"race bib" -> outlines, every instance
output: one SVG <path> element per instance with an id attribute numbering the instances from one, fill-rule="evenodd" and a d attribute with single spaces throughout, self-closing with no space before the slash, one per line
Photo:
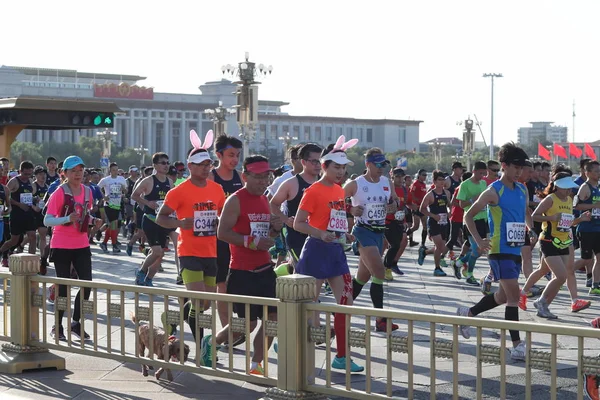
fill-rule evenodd
<path id="1" fill-rule="evenodd" d="M 204 211 L 194 211 L 194 226 L 193 231 L 195 236 L 216 236 L 217 218 L 217 210 L 206 210 Z"/>
<path id="2" fill-rule="evenodd" d="M 37 207 L 41 209 L 43 209 L 45 206 L 45 202 L 43 200 L 39 200 L 37 204 Z"/>
<path id="3" fill-rule="evenodd" d="M 575 218 L 573 214 L 561 213 L 561 217 L 557 224 L 557 228 L 559 232 L 571 232 L 571 227 Z"/>
<path id="4" fill-rule="evenodd" d="M 0 205 L 0 213 L 3 213 L 5 209 L 5 206 L 4 205 Z"/>
<path id="5" fill-rule="evenodd" d="M 526 228 L 526 223 L 508 222 L 506 224 L 506 239 L 508 246 L 513 247 L 523 246 L 525 242 Z"/>
<path id="6" fill-rule="evenodd" d="M 370 222 L 376 225 L 384 225 L 387 212 L 386 208 L 386 204 L 382 203 L 367 203 L 363 215 Z"/>
<path id="7" fill-rule="evenodd" d="M 250 222 L 251 236 L 256 236 L 264 238 L 268 238 L 270 234 L 270 222 L 260 221 L 262 222 Z"/>
<path id="8" fill-rule="evenodd" d="M 330 213 L 330 217 L 327 230 L 332 232 L 341 233 L 348 233 L 348 223 L 346 214 L 345 210 L 339 210 L 331 209 Z"/>
<path id="9" fill-rule="evenodd" d="M 591 211 L 591 216 L 595 219 L 600 219 L 600 208 L 592 208 Z"/>
<path id="10" fill-rule="evenodd" d="M 536 203 L 540 203 L 541 201 L 541 200 L 537 194 L 534 194 L 533 197 L 532 201 Z"/>
<path id="11" fill-rule="evenodd" d="M 440 225 L 444 225 L 448 224 L 448 215 L 445 213 L 440 213 L 442 214 L 438 214 L 440 218 L 439 222 L 437 223 Z"/>
<path id="12" fill-rule="evenodd" d="M 31 206 L 33 203 L 33 197 L 32 193 L 21 193 L 19 202 L 29 206 Z"/>
<path id="13" fill-rule="evenodd" d="M 122 192 L 121 185 L 117 184 L 112 184 L 109 188 L 109 206 L 114 206 L 119 207 L 121 203 L 122 196 Z"/>
<path id="14" fill-rule="evenodd" d="M 405 211 L 397 211 L 394 216 L 395 220 L 400 221 L 404 221 L 405 219 Z"/>

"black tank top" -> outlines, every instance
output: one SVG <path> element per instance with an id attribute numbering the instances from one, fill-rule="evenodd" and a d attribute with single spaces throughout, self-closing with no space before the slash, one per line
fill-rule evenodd
<path id="1" fill-rule="evenodd" d="M 451 177 L 453 176 L 449 176 L 450 183 L 450 187 L 448 190 L 451 192 L 449 193 L 454 193 L 456 188 L 459 186 L 460 186 L 460 180 L 455 180 Z"/>
<path id="2" fill-rule="evenodd" d="M 35 195 L 36 199 L 34 199 L 34 203 L 37 204 L 44 199 L 45 196 L 48 191 L 48 187 L 46 184 L 42 187 L 40 187 L 38 183 L 34 181 L 34 183 L 36 187 L 36 191 Z"/>
<path id="3" fill-rule="evenodd" d="M 445 190 L 441 194 L 437 194 L 433 189 L 432 191 L 434 198 L 433 202 L 429 205 L 429 212 L 433 214 L 447 214 L 448 210 L 447 209 L 448 201 Z"/>
<path id="4" fill-rule="evenodd" d="M 135 181 L 133 181 L 129 178 L 128 177 L 127 182 L 128 187 L 126 195 L 127 198 L 131 198 L 132 193 L 134 185 L 135 185 Z"/>
<path id="5" fill-rule="evenodd" d="M 216 171 L 217 170 L 212 170 L 214 179 L 215 182 L 222 186 L 223 190 L 225 193 L 225 197 L 227 198 L 238 190 L 242 188 L 243 184 L 238 172 L 234 170 L 233 177 L 231 180 L 225 180 L 220 177 Z"/>
<path id="6" fill-rule="evenodd" d="M 152 177 L 153 181 L 153 187 L 151 193 L 145 194 L 144 198 L 149 201 L 164 201 L 165 198 L 168 191 L 171 189 L 168 177 L 164 182 L 160 182 L 154 174 Z M 157 211 L 147 206 L 144 206 L 144 214 L 155 215 Z"/>
<path id="7" fill-rule="evenodd" d="M 59 179 L 59 174 L 56 173 L 54 176 L 51 176 L 48 172 L 47 174 L 46 181 L 46 185 L 49 185 L 55 181 Z"/>
<path id="8" fill-rule="evenodd" d="M 296 176 L 298 183 L 298 191 L 295 197 L 291 200 L 287 200 L 287 208 L 288 210 L 287 215 L 291 217 L 296 215 L 300 202 L 306 189 L 312 185 L 308 183 L 298 174 Z"/>
<path id="9" fill-rule="evenodd" d="M 19 184 L 19 189 L 15 192 L 11 193 L 12 200 L 30 205 L 32 205 L 33 201 L 33 196 L 32 194 L 33 190 L 31 182 L 28 179 L 25 183 L 19 178 L 16 179 Z M 19 207 L 13 207 L 12 210 L 13 213 L 26 213 Z"/>
<path id="10" fill-rule="evenodd" d="M 4 185 L 0 185 L 0 206 L 4 206 L 5 207 L 7 206 L 7 202 L 6 193 L 4 187 Z"/>

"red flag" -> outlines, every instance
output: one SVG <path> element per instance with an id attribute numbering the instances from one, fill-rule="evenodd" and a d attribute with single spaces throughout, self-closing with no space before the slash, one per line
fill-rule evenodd
<path id="1" fill-rule="evenodd" d="M 586 143 L 584 147 L 585 149 L 585 155 L 593 160 L 597 160 L 597 157 L 594 150 L 593 149 L 590 145 Z"/>
<path id="2" fill-rule="evenodd" d="M 538 143 L 538 155 L 543 158 L 549 161 L 551 160 L 551 156 L 549 150 L 548 150 L 540 143 Z"/>
<path id="3" fill-rule="evenodd" d="M 575 158 L 581 158 L 583 151 L 577 147 L 577 146 L 572 143 L 571 142 L 569 146 L 570 154 L 571 156 Z"/>
<path id="4" fill-rule="evenodd" d="M 566 151 L 564 147 L 554 143 L 553 150 L 554 154 L 558 157 L 560 157 L 566 159 L 568 158 L 567 155 Z"/>

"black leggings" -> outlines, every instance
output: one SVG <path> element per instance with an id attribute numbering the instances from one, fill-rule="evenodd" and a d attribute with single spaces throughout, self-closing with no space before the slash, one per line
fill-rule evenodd
<path id="1" fill-rule="evenodd" d="M 390 246 L 385 256 L 384 260 L 384 264 L 386 268 L 390 268 L 394 265 L 394 261 L 397 254 L 400 249 L 401 244 L 403 237 L 405 233 L 403 224 L 397 222 L 397 221 L 393 221 L 386 225 L 385 236 Z"/>
<path id="2" fill-rule="evenodd" d="M 450 251 L 453 251 L 454 246 L 458 246 L 458 240 L 460 232 L 462 229 L 462 222 L 451 222 L 451 228 L 450 239 L 447 241 L 446 246 Z"/>
<path id="3" fill-rule="evenodd" d="M 57 277 L 62 278 L 71 278 L 70 270 L 72 264 L 80 279 L 92 281 L 92 272 L 91 251 L 89 247 L 77 249 L 59 249 L 55 248 L 51 249 Z M 73 315 L 72 320 L 76 322 L 80 321 L 80 298 L 81 288 L 76 295 Z M 63 297 L 67 296 L 67 285 L 59 285 L 58 290 L 59 296 Z M 84 299 L 88 300 L 91 292 L 91 288 L 84 288 Z M 61 310 L 59 313 L 59 322 L 62 326 L 62 320 L 65 312 Z"/>

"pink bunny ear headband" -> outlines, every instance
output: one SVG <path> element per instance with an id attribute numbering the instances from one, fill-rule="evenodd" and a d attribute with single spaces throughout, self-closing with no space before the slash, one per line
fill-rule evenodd
<path id="1" fill-rule="evenodd" d="M 212 160 L 208 151 L 208 149 L 213 145 L 214 134 L 212 130 L 208 131 L 205 137 L 204 144 L 198 135 L 195 130 L 190 130 L 190 139 L 191 143 L 194 148 L 190 153 L 186 162 L 190 163 L 199 164 L 206 160 Z M 198 152 L 192 155 L 195 151 L 200 149 L 207 150 L 202 152 Z"/>
<path id="2" fill-rule="evenodd" d="M 351 166 L 355 164 L 351 160 L 347 158 L 345 151 L 353 147 L 358 143 L 358 139 L 352 139 L 345 143 L 345 136 L 341 135 L 336 142 L 334 146 L 333 150 L 319 160 L 323 163 L 323 162 L 327 161 L 332 161 L 338 164 L 343 165 L 349 165 Z"/>

